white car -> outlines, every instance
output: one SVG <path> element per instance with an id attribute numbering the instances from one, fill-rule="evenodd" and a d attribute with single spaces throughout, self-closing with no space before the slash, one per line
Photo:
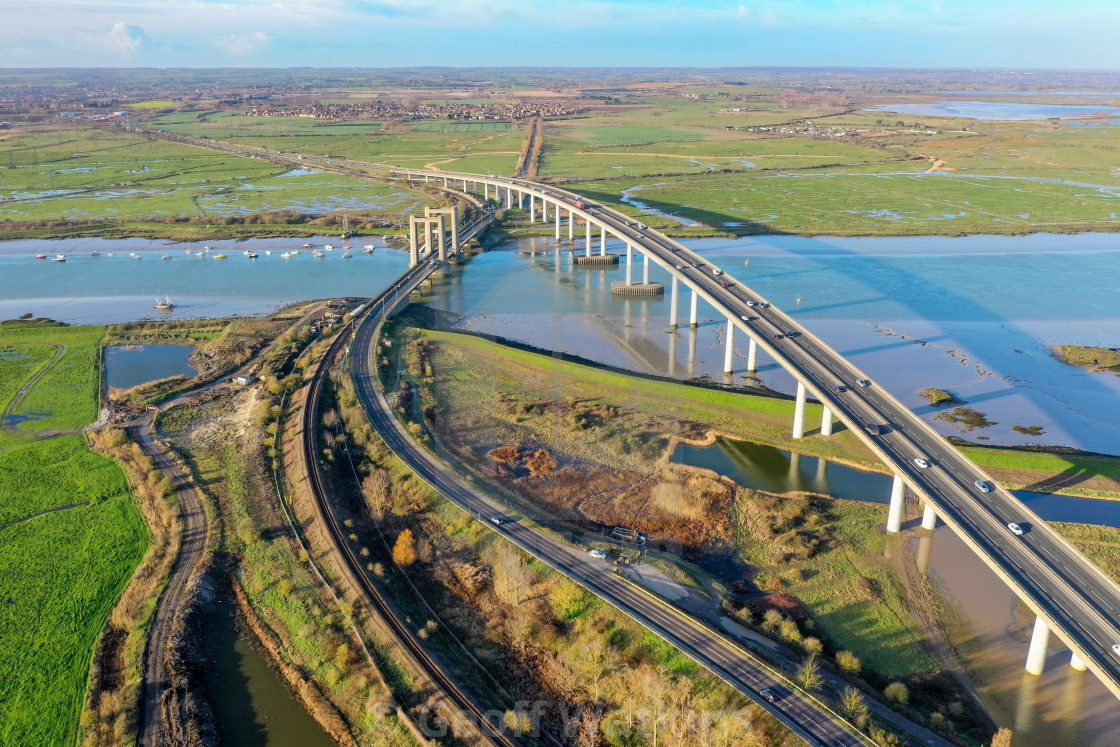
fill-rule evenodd
<path id="1" fill-rule="evenodd" d="M 675 269 L 679 270 L 683 270 L 685 269 L 683 265 L 677 264 L 676 266 L 675 264 Z"/>
<path id="2" fill-rule="evenodd" d="M 713 268 L 713 274 L 717 276 L 719 276 L 723 274 L 722 270 L 718 268 Z"/>
<path id="3" fill-rule="evenodd" d="M 991 492 L 992 490 L 991 486 L 986 482 L 982 480 L 976 480 L 974 484 L 981 492 L 986 493 Z"/>
<path id="4" fill-rule="evenodd" d="M 863 387 L 869 387 L 871 382 L 866 379 L 857 379 L 856 382 L 858 386 Z"/>
<path id="5" fill-rule="evenodd" d="M 1112 648 L 1113 652 L 1119 656 L 1120 656 L 1120 643 L 1116 643 L 1118 644 L 1113 644 L 1111 648 Z"/>
<path id="6" fill-rule="evenodd" d="M 598 559 L 606 559 L 606 554 L 603 550 L 594 549 L 589 552 L 590 557 Z"/>
<path id="7" fill-rule="evenodd" d="M 1024 531 L 1020 525 L 1014 522 L 1012 522 L 1007 524 L 1008 529 L 1016 536 L 1022 536 L 1024 533 Z"/>
<path id="8" fill-rule="evenodd" d="M 740 317 L 743 321 L 747 322 L 751 321 L 752 317 L 745 315 L 741 315 L 741 317 Z"/>
<path id="9" fill-rule="evenodd" d="M 915 458 L 914 463 L 920 468 L 924 469 L 929 468 L 930 464 L 926 459 L 922 458 Z"/>

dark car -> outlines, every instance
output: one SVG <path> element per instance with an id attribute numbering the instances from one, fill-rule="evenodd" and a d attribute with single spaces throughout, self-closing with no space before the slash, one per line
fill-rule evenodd
<path id="1" fill-rule="evenodd" d="M 722 285 L 720 286 L 724 288 L 728 288 L 730 287 L 729 283 L 723 282 L 719 284 Z"/>

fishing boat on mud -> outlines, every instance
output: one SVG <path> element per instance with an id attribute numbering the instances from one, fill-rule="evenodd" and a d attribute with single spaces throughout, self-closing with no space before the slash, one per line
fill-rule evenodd
<path id="1" fill-rule="evenodd" d="M 165 295 L 156 299 L 155 308 L 161 311 L 169 311 L 175 308 L 175 305 L 167 295 Z"/>

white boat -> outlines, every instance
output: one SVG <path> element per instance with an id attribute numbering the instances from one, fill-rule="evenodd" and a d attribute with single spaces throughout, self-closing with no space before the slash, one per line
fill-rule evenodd
<path id="1" fill-rule="evenodd" d="M 271 256 L 272 252 L 272 250 L 266 250 L 265 253 L 266 255 Z"/>
<path id="2" fill-rule="evenodd" d="M 308 243 L 304 243 L 301 248 L 309 249 L 314 248 L 314 244 L 313 244 L 309 242 Z"/>
<path id="3" fill-rule="evenodd" d="M 162 311 L 167 310 L 172 310 L 176 305 L 170 300 L 169 296 L 165 295 L 156 299 L 155 308 Z"/>
<path id="4" fill-rule="evenodd" d="M 373 244 L 366 244 L 368 245 L 364 245 L 363 250 L 366 251 L 370 252 L 374 251 L 375 247 Z"/>
<path id="5" fill-rule="evenodd" d="M 166 255 L 162 255 L 161 259 L 164 260 L 168 260 L 172 259 L 171 255 L 170 255 L 164 254 Z"/>
<path id="6" fill-rule="evenodd" d="M 333 245 L 324 245 L 323 249 L 327 251 L 331 251 L 334 249 Z"/>
<path id="7" fill-rule="evenodd" d="M 139 254 L 135 252 L 130 252 L 129 256 L 134 259 L 139 259 L 141 258 Z"/>
<path id="8" fill-rule="evenodd" d="M 257 259 L 259 255 L 255 252 L 251 251 L 247 251 L 244 253 L 247 258 L 252 259 Z"/>
<path id="9" fill-rule="evenodd" d="M 352 256 L 352 254 L 348 252 L 343 252 L 341 256 L 342 259 L 350 259 Z"/>
<path id="10" fill-rule="evenodd" d="M 52 259 L 53 262 L 65 262 L 66 258 L 64 254 L 58 253 Z"/>
<path id="11" fill-rule="evenodd" d="M 204 246 L 204 250 L 205 252 L 209 252 L 211 249 L 211 247 L 209 246 Z"/>
<path id="12" fill-rule="evenodd" d="M 89 256 L 93 257 L 100 256 L 100 253 L 96 251 L 91 251 L 89 254 Z"/>
<path id="13" fill-rule="evenodd" d="M 366 247 L 362 249 L 362 254 L 371 254 L 375 251 L 375 247 L 371 246 Z"/>
<path id="14" fill-rule="evenodd" d="M 317 258 L 321 258 L 325 256 L 323 252 L 318 250 L 313 250 L 312 252 L 313 256 Z"/>
<path id="15" fill-rule="evenodd" d="M 107 256 L 111 257 L 115 256 L 115 252 L 109 252 L 108 251 Z"/>
<path id="16" fill-rule="evenodd" d="M 280 255 L 283 259 L 288 259 L 292 256 L 291 252 L 285 252 Z"/>

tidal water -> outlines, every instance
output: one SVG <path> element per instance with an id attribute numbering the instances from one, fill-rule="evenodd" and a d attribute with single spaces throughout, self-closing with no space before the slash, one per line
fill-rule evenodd
<path id="1" fill-rule="evenodd" d="M 197 371 L 190 366 L 188 357 L 193 350 L 191 346 L 171 345 L 117 345 L 104 348 L 104 360 L 107 385 L 112 387 L 129 388 L 154 381 L 180 375 L 190 378 L 196 375 Z"/>
<path id="2" fill-rule="evenodd" d="M 1120 107 L 1105 105 L 1072 105 L 1024 103 L 1001 101 L 997 102 L 952 100 L 934 103 L 886 104 L 871 107 L 865 111 L 944 117 L 957 117 L 978 120 L 1009 121 L 1041 120 L 1050 118 L 1076 119 L 1104 114 L 1120 114 Z"/>

